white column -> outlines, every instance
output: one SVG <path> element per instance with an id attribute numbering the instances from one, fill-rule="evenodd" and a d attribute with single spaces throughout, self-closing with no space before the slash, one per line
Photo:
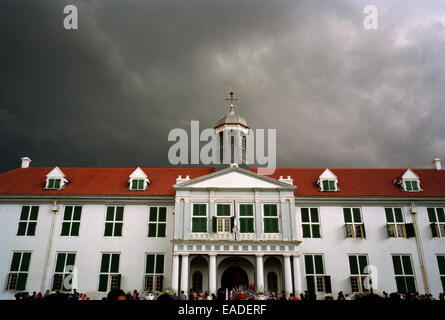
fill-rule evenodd
<path id="1" fill-rule="evenodd" d="M 180 287 L 181 291 L 184 291 L 184 293 L 187 297 L 189 289 L 188 287 L 189 271 L 189 259 L 188 254 L 183 254 L 182 257 L 181 279 L 181 285 Z"/>
<path id="2" fill-rule="evenodd" d="M 257 256 L 256 254 L 256 291 L 259 292 L 265 292 L 264 281 L 263 260 L 263 256 L 262 254 L 258 254 Z"/>
<path id="3" fill-rule="evenodd" d="M 173 254 L 172 269 L 171 288 L 174 290 L 176 290 L 178 296 L 180 296 L 180 292 L 178 292 L 179 288 L 179 255 L 177 254 Z"/>
<path id="4" fill-rule="evenodd" d="M 294 284 L 294 293 L 296 297 L 299 297 L 299 294 L 302 293 L 301 284 L 301 279 L 300 262 L 300 258 L 298 255 L 294 255 L 293 258 L 293 264 Z"/>
<path id="5" fill-rule="evenodd" d="M 293 290 L 291 269 L 290 256 L 291 255 L 288 254 L 284 255 L 284 273 L 285 291 L 286 297 L 289 297 Z"/>
<path id="6" fill-rule="evenodd" d="M 216 294 L 216 255 L 215 253 L 211 253 L 210 255 L 209 253 L 209 294 L 211 295 L 212 293 Z"/>

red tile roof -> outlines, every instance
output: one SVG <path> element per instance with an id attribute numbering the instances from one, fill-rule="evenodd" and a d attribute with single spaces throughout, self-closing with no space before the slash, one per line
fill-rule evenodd
<path id="1" fill-rule="evenodd" d="M 445 197 L 445 170 L 427 169 L 413 169 L 411 170 L 419 176 L 422 192 L 406 192 L 402 190 L 394 184 L 394 180 L 402 175 L 408 169 L 364 169 L 360 168 L 350 169 L 329 169 L 338 177 L 338 192 L 323 192 L 319 191 L 315 183 L 320 175 L 324 172 L 325 168 L 279 168 L 269 177 L 277 179 L 281 176 L 285 178 L 290 175 L 297 188 L 294 192 L 296 196 L 315 196 L 338 197 L 380 196 L 407 197 Z M 251 170 L 256 172 L 256 168 Z"/>
<path id="2" fill-rule="evenodd" d="M 189 175 L 191 179 L 214 172 L 215 168 L 141 168 L 145 173 L 150 181 L 149 187 L 144 191 L 133 191 L 127 190 L 129 185 L 129 175 L 137 168 L 128 168 L 60 167 L 65 176 L 70 182 L 61 190 L 44 190 L 46 179 L 46 175 L 54 168 L 50 167 L 31 167 L 27 168 L 21 168 L 0 174 L 0 194 L 34 194 L 49 195 L 53 194 L 62 195 L 116 195 L 173 196 L 175 193 L 173 186 L 176 182 L 176 178 L 180 175 L 184 176 Z"/>
<path id="3" fill-rule="evenodd" d="M 129 176 L 136 168 L 129 168 L 59 167 L 70 182 L 61 190 L 44 190 L 46 176 L 54 167 L 30 167 L 28 168 L 21 168 L 0 174 L 0 194 L 66 195 L 134 195 L 157 196 L 173 196 L 175 192 L 173 186 L 176 182 L 177 175 L 189 175 L 191 179 L 215 172 L 215 168 L 141 168 L 147 175 L 151 183 L 146 191 L 128 191 L 128 184 Z M 402 175 L 408 169 L 330 169 L 338 178 L 340 192 L 320 192 L 315 184 L 324 168 L 307 169 L 303 168 L 278 168 L 271 177 L 277 179 L 281 176 L 285 177 L 290 176 L 297 187 L 295 191 L 295 196 L 355 197 L 366 196 L 437 197 L 445 197 L 445 170 L 425 169 L 411 169 L 419 176 L 422 192 L 404 192 L 394 185 L 394 180 Z"/>

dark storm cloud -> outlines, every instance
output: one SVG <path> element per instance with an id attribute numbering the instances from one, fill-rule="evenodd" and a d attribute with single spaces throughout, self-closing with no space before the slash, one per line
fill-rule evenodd
<path id="1" fill-rule="evenodd" d="M 443 107 L 445 78 L 445 7 L 442 1 L 372 1 L 379 9 L 379 30 L 368 31 L 363 28 L 363 8 L 369 1 L 227 1 L 69 1 L 79 8 L 79 31 L 67 31 L 62 28 L 64 3 L 59 1 L 3 1 L 0 5 L 0 172 L 17 167 L 20 156 L 29 155 L 35 165 L 167 166 L 168 132 L 174 128 L 188 128 L 191 120 L 200 120 L 201 128 L 212 127 L 218 118 L 228 110 L 225 98 L 228 91 L 234 90 L 239 98 L 237 110 L 253 128 L 277 128 L 278 167 L 411 167 L 428 166 L 433 157 L 445 158 L 445 111 Z"/>

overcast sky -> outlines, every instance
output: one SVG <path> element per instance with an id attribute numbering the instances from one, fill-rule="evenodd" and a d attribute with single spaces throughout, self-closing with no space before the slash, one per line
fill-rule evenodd
<path id="1" fill-rule="evenodd" d="M 211 127 L 229 109 L 225 98 L 232 89 L 238 98 L 236 111 L 244 117 L 252 128 L 277 128 L 277 166 L 282 167 L 430 167 L 433 157 L 445 157 L 445 0 L 327 1 L 234 0 L 128 1 L 33 1 L 1 0 L 0 5 L 0 172 L 20 166 L 19 158 L 26 155 L 33 159 L 32 166 L 169 166 L 167 152 L 172 143 L 167 140 L 168 132 L 175 127 L 189 130 L 190 120 L 200 120 L 201 128 Z M 68 31 L 63 28 L 63 6 L 72 3 L 79 9 L 79 29 Z M 379 23 L 377 31 L 363 29 L 363 8 L 369 3 L 378 7 Z"/>

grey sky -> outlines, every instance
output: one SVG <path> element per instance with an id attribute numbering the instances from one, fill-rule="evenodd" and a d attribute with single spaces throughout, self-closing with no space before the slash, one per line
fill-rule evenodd
<path id="1" fill-rule="evenodd" d="M 229 110 L 225 98 L 232 89 L 239 98 L 237 112 L 244 116 L 252 128 L 277 128 L 277 158 L 279 167 L 429 167 L 433 157 L 445 157 L 445 1 L 356 1 L 205 0 L 197 1 L 68 1 L 79 8 L 79 31 L 63 30 L 63 1 L 30 1 L 2 0 L 0 8 L 0 172 L 19 167 L 19 157 L 26 155 L 33 159 L 32 166 L 169 166 L 167 133 L 174 128 L 189 128 L 191 120 L 200 120 L 202 128 L 213 126 L 219 117 Z M 379 30 L 363 29 L 363 7 L 373 3 L 379 10 Z"/>

